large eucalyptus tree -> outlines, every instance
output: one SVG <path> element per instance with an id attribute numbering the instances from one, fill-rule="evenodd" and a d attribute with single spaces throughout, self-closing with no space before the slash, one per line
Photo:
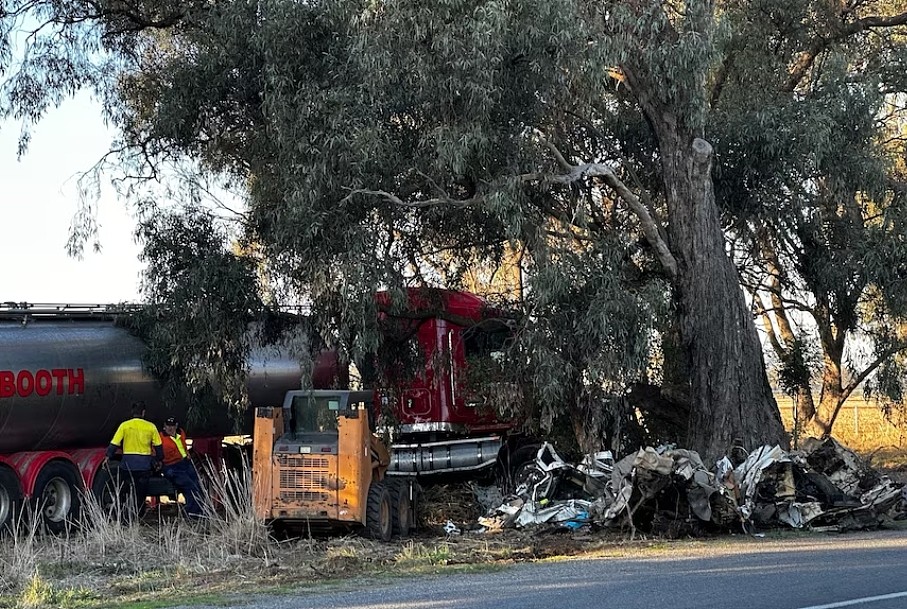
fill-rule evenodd
<path id="1" fill-rule="evenodd" d="M 675 326 L 689 385 L 686 443 L 710 457 L 722 453 L 736 436 L 750 444 L 783 441 L 783 428 L 765 374 L 760 342 L 734 266 L 726 251 L 726 233 L 714 186 L 716 159 L 732 153 L 734 123 L 796 104 L 825 56 L 867 31 L 901 24 L 905 17 L 886 4 L 887 13 L 871 13 L 881 3 L 850 1 L 827 26 L 808 27 L 828 2 L 755 0 L 734 2 L 644 0 L 600 1 L 356 0 L 227 2 L 5 1 L 5 27 L 15 12 L 30 12 L 39 30 L 30 57 L 4 86 L 4 112 L 36 119 L 47 104 L 87 83 L 102 90 L 136 170 L 154 171 L 161 160 L 179 156 L 198 159 L 206 171 L 231 177 L 247 197 L 246 230 L 270 273 L 307 295 L 344 342 L 366 349 L 373 289 L 423 282 L 449 283 L 471 261 L 497 259 L 508 244 L 523 252 L 529 279 L 523 361 L 534 366 L 530 379 L 540 418 L 567 408 L 590 413 L 605 395 L 619 392 L 646 367 L 653 326 Z M 767 73 L 750 49 L 766 42 L 777 54 Z M 762 106 L 734 103 L 758 81 Z M 751 25 L 767 14 L 780 16 L 772 35 Z M 668 293 L 677 324 L 665 323 L 658 301 Z M 781 136 L 775 143 L 780 151 L 792 144 Z M 768 180 L 777 168 L 765 165 Z"/>
<path id="2" fill-rule="evenodd" d="M 902 394 L 905 298 L 903 274 L 907 260 L 905 248 L 904 124 L 907 48 L 904 32 L 904 3 L 888 2 L 821 3 L 814 6 L 764 1 L 759 12 L 735 7 L 726 16 L 736 29 L 746 26 L 752 35 L 730 39 L 717 78 L 726 83 L 712 96 L 713 130 L 724 153 L 717 180 L 719 198 L 743 268 L 744 285 L 754 293 L 754 302 L 779 363 L 779 385 L 796 397 L 799 434 L 830 435 L 843 402 L 862 386 L 881 398 L 900 401 Z"/>

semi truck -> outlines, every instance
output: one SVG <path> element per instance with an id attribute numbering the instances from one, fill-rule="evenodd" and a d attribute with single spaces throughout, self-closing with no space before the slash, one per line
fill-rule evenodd
<path id="1" fill-rule="evenodd" d="M 78 515 L 83 491 L 101 492 L 109 482 L 109 472 L 101 467 L 106 447 L 119 423 L 127 418 L 132 402 L 144 401 L 149 419 L 158 423 L 171 415 L 185 422 L 185 404 L 165 404 L 161 385 L 143 366 L 144 342 L 116 323 L 117 318 L 135 311 L 116 305 L 47 305 L 8 303 L 0 305 L 0 527 L 6 527 L 27 501 L 38 511 L 47 529 L 60 532 Z M 393 476 L 423 476 L 456 472 L 475 473 L 501 463 L 516 444 L 512 422 L 499 420 L 491 410 L 482 409 L 467 390 L 470 356 L 495 351 L 506 332 L 482 300 L 470 294 L 443 290 L 410 290 L 408 313 L 381 313 L 396 320 L 397 327 L 405 327 L 415 349 L 423 355 L 421 366 L 391 387 L 379 387 L 373 394 L 379 410 L 392 413 L 393 447 L 387 473 Z M 251 353 L 247 388 L 252 409 L 282 406 L 288 393 L 302 387 L 300 364 L 277 348 L 258 348 Z M 215 460 L 222 459 L 223 437 L 237 432 L 226 408 L 191 427 L 194 452 Z M 324 351 L 317 359 L 310 385 L 317 389 L 334 388 L 344 376 L 336 352 Z"/>
<path id="2" fill-rule="evenodd" d="M 423 477 L 453 474 L 475 475 L 499 467 L 516 467 L 516 463 L 509 464 L 511 457 L 532 440 L 515 432 L 515 422 L 498 416 L 497 404 L 487 404 L 475 380 L 482 376 L 487 388 L 495 386 L 497 395 L 507 394 L 510 401 L 520 400 L 518 392 L 495 378 L 494 368 L 513 333 L 508 313 L 490 306 L 480 297 L 466 292 L 436 289 L 410 289 L 407 294 L 407 307 L 383 314 L 383 322 L 394 328 L 386 335 L 407 336 L 411 349 L 419 355 L 420 366 L 401 378 L 385 375 L 384 385 L 377 388 L 377 397 L 390 422 L 384 426 L 390 431 L 393 448 L 389 470 L 391 475 L 411 475 Z M 378 300 L 382 305 L 389 301 L 385 293 L 378 293 Z M 524 451 L 529 460 L 534 454 L 534 450 Z"/>

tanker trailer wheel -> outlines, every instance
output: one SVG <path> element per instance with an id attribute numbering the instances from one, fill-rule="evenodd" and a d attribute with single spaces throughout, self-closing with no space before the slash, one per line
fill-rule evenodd
<path id="1" fill-rule="evenodd" d="M 129 498 L 124 482 L 120 480 L 119 469 L 112 464 L 108 467 L 102 467 L 96 473 L 92 483 L 91 494 L 97 506 L 105 517 L 120 516 Z"/>
<path id="2" fill-rule="evenodd" d="M 23 494 L 16 474 L 11 470 L 5 467 L 0 467 L 0 531 L 6 532 L 12 530 L 17 524 L 20 514 L 20 510 L 22 506 Z"/>
<path id="3" fill-rule="evenodd" d="M 373 482 L 369 488 L 366 510 L 366 526 L 365 533 L 370 538 L 383 541 L 390 541 L 393 531 L 391 496 L 385 484 L 381 482 Z"/>
<path id="4" fill-rule="evenodd" d="M 391 510 L 392 530 L 393 534 L 402 537 L 406 537 L 410 532 L 413 527 L 413 502 L 411 496 L 411 492 L 412 484 L 408 481 L 393 481 L 389 486 L 391 501 Z"/>
<path id="5" fill-rule="evenodd" d="M 69 524 L 78 520 L 80 509 L 81 477 L 78 471 L 71 464 L 60 461 L 51 461 L 42 468 L 36 480 L 32 501 L 35 513 L 41 517 L 41 521 L 46 530 L 52 533 L 57 534 L 64 532 Z"/>

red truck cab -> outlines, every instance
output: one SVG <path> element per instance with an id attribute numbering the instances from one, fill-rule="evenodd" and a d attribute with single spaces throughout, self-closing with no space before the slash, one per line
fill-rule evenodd
<path id="1" fill-rule="evenodd" d="M 393 446 L 392 472 L 411 474 L 431 474 L 480 470 L 494 465 L 503 446 L 505 437 L 514 425 L 498 416 L 497 408 L 483 397 L 482 384 L 500 382 L 495 373 L 512 332 L 507 315 L 502 311 L 489 306 L 482 298 L 465 292 L 424 288 L 408 290 L 406 307 L 394 309 L 386 292 L 379 293 L 378 297 L 386 339 L 415 354 L 417 363 L 412 370 L 399 374 L 385 375 L 386 385 L 378 390 L 379 402 L 390 415 Z"/>

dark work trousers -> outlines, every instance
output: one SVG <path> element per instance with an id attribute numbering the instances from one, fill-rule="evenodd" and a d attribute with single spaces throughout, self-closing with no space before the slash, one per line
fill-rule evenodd
<path id="1" fill-rule="evenodd" d="M 186 513 L 191 517 L 197 517 L 202 515 L 201 498 L 201 487 L 197 471 L 190 459 L 185 458 L 174 464 L 164 466 L 164 476 L 184 495 Z"/>
<path id="2" fill-rule="evenodd" d="M 121 467 L 119 470 L 123 487 L 123 491 L 130 495 L 133 502 L 133 504 L 123 504 L 136 511 L 133 512 L 141 518 L 146 510 L 146 499 L 148 492 L 148 486 L 152 471 L 147 469 L 143 470 L 132 470 L 127 467 Z M 128 518 L 133 514 L 130 514 L 126 516 Z"/>

